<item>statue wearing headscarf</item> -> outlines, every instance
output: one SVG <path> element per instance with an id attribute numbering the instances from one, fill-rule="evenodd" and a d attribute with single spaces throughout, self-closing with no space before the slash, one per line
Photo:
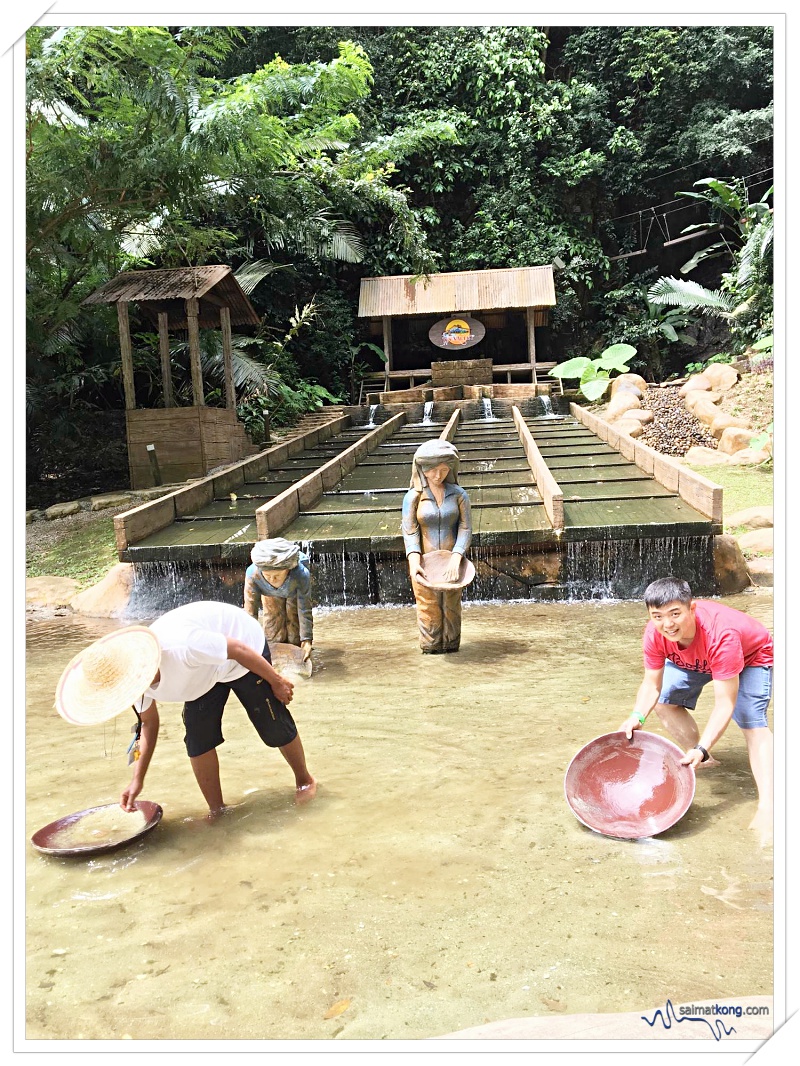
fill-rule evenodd
<path id="1" fill-rule="evenodd" d="M 456 447 L 446 440 L 436 439 L 425 442 L 415 452 L 412 465 L 411 486 L 404 498 L 402 512 L 402 530 L 412 587 L 415 598 L 422 653 L 434 654 L 459 651 L 461 620 L 461 589 L 438 590 L 427 587 L 417 580 L 423 573 L 422 554 L 445 549 L 454 553 L 443 578 L 448 581 L 457 581 L 462 559 L 469 547 L 472 535 L 470 503 L 466 491 L 457 484 L 459 457 Z"/>
<path id="2" fill-rule="evenodd" d="M 274 538 L 256 542 L 251 552 L 252 565 L 246 569 L 244 589 L 244 609 L 257 619 L 261 606 L 264 634 L 268 643 L 289 643 L 303 648 L 304 660 L 310 659 L 313 639 L 313 624 L 309 557 L 297 545 L 282 538 Z"/>

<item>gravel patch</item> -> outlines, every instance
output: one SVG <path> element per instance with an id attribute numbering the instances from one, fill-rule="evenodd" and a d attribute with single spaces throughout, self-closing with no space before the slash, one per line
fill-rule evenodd
<path id="1" fill-rule="evenodd" d="M 717 440 L 699 420 L 687 410 L 677 387 L 657 388 L 647 388 L 641 403 L 643 408 L 653 412 L 654 422 L 648 425 L 638 440 L 669 456 L 683 457 L 691 447 L 700 446 L 716 450 L 718 444 Z"/>

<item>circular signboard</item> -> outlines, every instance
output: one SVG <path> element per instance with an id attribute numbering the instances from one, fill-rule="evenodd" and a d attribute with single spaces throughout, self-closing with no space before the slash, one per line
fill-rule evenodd
<path id="1" fill-rule="evenodd" d="M 467 315 L 454 315 L 437 321 L 429 330 L 429 340 L 438 347 L 446 349 L 463 349 L 471 347 L 480 342 L 485 337 L 485 326 L 480 322 Z"/>

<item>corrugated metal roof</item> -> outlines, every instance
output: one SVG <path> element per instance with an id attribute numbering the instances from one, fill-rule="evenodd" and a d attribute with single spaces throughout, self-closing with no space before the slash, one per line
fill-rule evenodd
<path id="1" fill-rule="evenodd" d="M 86 298 L 82 303 L 88 305 L 105 303 L 134 302 L 141 305 L 141 309 L 156 321 L 159 311 L 167 311 L 170 329 L 187 328 L 184 300 L 195 297 L 199 300 L 200 324 L 202 328 L 219 328 L 219 307 L 229 306 L 232 325 L 258 325 L 261 319 L 236 280 L 230 267 L 223 265 L 206 266 L 123 272 Z"/>
<path id="2" fill-rule="evenodd" d="M 414 281 L 413 275 L 366 278 L 361 281 L 358 317 L 376 317 L 478 311 L 518 308 L 546 308 L 555 306 L 556 301 L 552 265 L 544 266 L 457 272 L 434 275 Z"/>

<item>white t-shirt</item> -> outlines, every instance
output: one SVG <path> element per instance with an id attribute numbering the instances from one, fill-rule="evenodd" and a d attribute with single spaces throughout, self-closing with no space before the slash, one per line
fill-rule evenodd
<path id="1" fill-rule="evenodd" d="M 216 601 L 198 601 L 177 608 L 164 614 L 149 626 L 158 638 L 162 650 L 159 682 L 148 688 L 136 705 L 139 711 L 147 710 L 155 699 L 161 702 L 186 702 L 196 699 L 210 691 L 219 682 L 228 682 L 244 676 L 248 672 L 246 667 L 227 657 L 227 638 L 240 640 L 259 654 L 263 651 L 265 640 L 261 625 L 240 607 Z"/>

